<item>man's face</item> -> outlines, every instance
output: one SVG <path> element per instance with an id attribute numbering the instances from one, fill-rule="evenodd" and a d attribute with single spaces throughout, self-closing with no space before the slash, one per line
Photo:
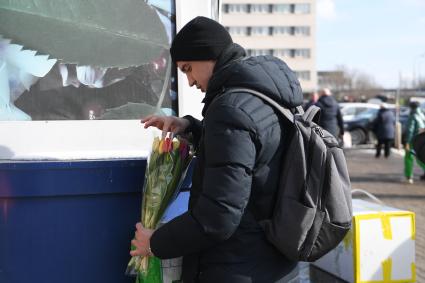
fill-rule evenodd
<path id="1" fill-rule="evenodd" d="M 177 64 L 178 68 L 187 76 L 188 82 L 190 86 L 195 86 L 203 92 L 206 92 L 208 85 L 208 83 L 212 75 L 215 64 L 216 61 L 208 60 L 210 61 L 178 61 Z"/>

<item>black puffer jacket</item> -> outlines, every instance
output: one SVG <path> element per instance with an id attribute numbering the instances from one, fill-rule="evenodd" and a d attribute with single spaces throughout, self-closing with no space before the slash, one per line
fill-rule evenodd
<path id="1" fill-rule="evenodd" d="M 161 258 L 172 258 L 184 255 L 183 282 L 276 282 L 292 270 L 296 264 L 284 258 L 267 240 L 257 220 L 271 218 L 282 155 L 284 149 L 286 129 L 272 108 L 260 99 L 248 93 L 225 93 L 230 87 L 246 87 L 262 92 L 287 107 L 293 108 L 302 104 L 302 93 L 298 80 L 285 63 L 271 56 L 252 57 L 244 58 L 244 50 L 235 44 L 223 52 L 217 62 L 205 96 L 203 113 L 204 119 L 202 123 L 192 118 L 190 129 L 199 139 L 199 146 L 197 152 L 197 163 L 194 170 L 189 210 L 157 230 L 151 238 L 151 246 L 153 253 Z"/>
<path id="2" fill-rule="evenodd" d="M 395 133 L 395 116 L 392 110 L 384 108 L 381 108 L 378 112 L 377 116 L 373 123 L 373 129 L 375 133 L 378 140 L 383 140 L 394 139 Z"/>
<path id="3" fill-rule="evenodd" d="M 334 97 L 330 96 L 321 96 L 318 101 L 315 105 L 321 108 L 319 125 L 321 126 L 330 133 L 336 137 L 339 135 L 343 135 L 344 133 L 343 119 L 340 110 L 338 103 Z"/>

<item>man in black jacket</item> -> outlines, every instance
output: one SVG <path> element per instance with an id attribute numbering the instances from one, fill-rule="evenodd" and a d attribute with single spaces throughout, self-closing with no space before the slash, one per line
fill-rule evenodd
<path id="1" fill-rule="evenodd" d="M 321 126 L 330 133 L 336 137 L 342 139 L 344 132 L 343 118 L 342 117 L 338 102 L 332 95 L 330 89 L 324 87 L 319 93 L 320 97 L 318 101 L 315 105 L 321 108 L 319 125 Z"/>
<path id="2" fill-rule="evenodd" d="M 289 129 L 273 108 L 259 98 L 245 92 L 228 92 L 229 88 L 240 87 L 254 89 L 268 96 L 288 108 L 294 108 L 302 104 L 302 91 L 296 76 L 283 61 L 271 56 L 246 57 L 244 49 L 233 42 L 225 28 L 216 22 L 203 17 L 197 17 L 180 30 L 174 39 L 170 50 L 172 58 L 182 72 L 186 74 L 189 84 L 205 92 L 202 122 L 188 115 L 182 118 L 150 116 L 142 120 L 146 127 L 154 126 L 162 130 L 177 133 L 191 132 L 195 139 L 197 162 L 194 170 L 188 211 L 153 231 L 143 228 L 139 222 L 133 244 L 137 248 L 131 255 L 145 255 L 151 253 L 163 259 L 183 256 L 183 282 L 189 282 L 284 282 L 284 277 L 296 267 L 296 263 L 289 260 L 267 241 L 259 222 L 272 216 L 278 184 L 281 162 L 285 149 Z"/>

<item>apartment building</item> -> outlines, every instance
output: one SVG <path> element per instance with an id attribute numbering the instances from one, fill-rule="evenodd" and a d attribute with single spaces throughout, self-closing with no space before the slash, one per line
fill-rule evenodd
<path id="1" fill-rule="evenodd" d="M 221 23 L 226 27 L 232 36 L 233 40 L 245 48 L 249 55 L 264 55 L 269 54 L 280 58 L 286 62 L 296 73 L 300 81 L 304 92 L 309 92 L 317 89 L 316 54 L 316 0 L 224 0 L 222 3 Z"/>

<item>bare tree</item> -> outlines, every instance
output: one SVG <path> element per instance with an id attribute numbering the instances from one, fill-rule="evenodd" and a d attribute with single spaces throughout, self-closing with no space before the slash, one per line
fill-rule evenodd
<path id="1" fill-rule="evenodd" d="M 338 99 L 349 98 L 349 99 L 360 100 L 373 97 L 380 94 L 382 87 L 376 83 L 375 79 L 370 75 L 362 71 L 357 70 L 353 69 L 349 69 L 343 65 L 337 66 L 335 71 L 329 72 L 322 72 L 323 77 L 322 78 L 320 87 L 327 87 L 331 88 Z"/>

